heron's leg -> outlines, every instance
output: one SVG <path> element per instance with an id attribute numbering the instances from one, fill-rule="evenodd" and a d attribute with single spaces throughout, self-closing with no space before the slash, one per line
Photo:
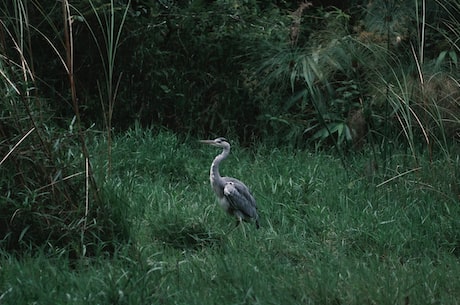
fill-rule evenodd
<path id="1" fill-rule="evenodd" d="M 234 227 L 230 228 L 227 234 L 228 234 L 232 233 L 239 225 L 240 223 L 237 219 L 236 225 Z"/>
<path id="2" fill-rule="evenodd" d="M 245 230 L 245 226 L 243 223 L 241 226 L 243 230 L 244 237 L 246 238 L 247 237 L 246 234 Z M 242 223 L 242 221 L 239 222 Z"/>
<path id="3" fill-rule="evenodd" d="M 241 225 L 243 228 L 244 231 L 244 225 L 242 223 L 242 219 L 241 217 L 237 217 L 236 224 L 228 233 L 229 234 L 233 232 L 237 227 Z"/>
<path id="4" fill-rule="evenodd" d="M 236 225 L 234 229 L 235 229 L 239 226 L 241 226 L 243 231 L 243 233 L 246 239 L 246 236 L 245 227 L 243 223 L 243 218 L 241 216 L 237 216 L 237 221 Z"/>

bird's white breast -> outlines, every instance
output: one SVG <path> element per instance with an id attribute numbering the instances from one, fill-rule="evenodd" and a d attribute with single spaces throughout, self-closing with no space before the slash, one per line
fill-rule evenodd
<path id="1" fill-rule="evenodd" d="M 225 197 L 221 197 L 223 198 L 218 198 L 219 205 L 226 211 L 228 212 L 228 211 L 230 207 L 230 205 L 228 201 Z"/>

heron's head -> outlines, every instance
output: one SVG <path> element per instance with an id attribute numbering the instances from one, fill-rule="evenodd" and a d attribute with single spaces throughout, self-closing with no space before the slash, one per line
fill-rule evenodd
<path id="1" fill-rule="evenodd" d="M 217 147 L 224 148 L 229 148 L 230 146 L 230 145 L 227 139 L 223 138 L 224 137 L 220 137 L 213 140 L 200 140 L 201 143 L 206 144 Z"/>

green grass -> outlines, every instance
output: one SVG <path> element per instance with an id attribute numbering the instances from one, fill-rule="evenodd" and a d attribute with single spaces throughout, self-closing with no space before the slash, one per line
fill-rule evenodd
<path id="1" fill-rule="evenodd" d="M 97 256 L 76 260 L 70 259 L 64 250 L 50 247 L 18 258 L 3 252 L 0 257 L 0 304 L 460 304 L 459 264 L 460 216 L 455 170 L 460 165 L 453 161 L 419 162 L 420 169 L 389 180 L 413 168 L 404 156 L 393 156 L 385 173 L 365 174 L 366 155 L 357 155 L 347 161 L 349 168 L 344 169 L 337 158 L 327 154 L 259 147 L 253 151 L 235 146 L 230 157 L 222 165 L 221 174 L 237 177 L 249 185 L 257 198 L 262 221 L 260 230 L 249 224 L 232 231 L 235 221 L 223 213 L 218 206 L 209 186 L 208 169 L 213 158 L 219 151 L 190 140 L 182 141 L 170 133 L 145 131 L 137 129 L 116 138 L 113 143 L 111 176 L 102 186 L 112 202 L 124 205 L 124 214 L 129 225 L 130 242 L 119 246 L 112 255 L 101 253 Z M 100 139 L 92 148 L 96 163 L 96 175 L 101 182 L 105 173 L 104 161 L 105 143 Z"/>

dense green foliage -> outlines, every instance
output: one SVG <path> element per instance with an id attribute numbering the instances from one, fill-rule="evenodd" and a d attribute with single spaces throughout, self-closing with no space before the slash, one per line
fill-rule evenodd
<path id="1" fill-rule="evenodd" d="M 0 3 L 0 170 L 0 302 L 78 303 L 84 300 L 100 303 L 200 302 L 211 294 L 210 302 L 270 303 L 283 300 L 308 303 L 455 303 L 459 289 L 453 278 L 458 269 L 460 169 L 459 165 L 460 87 L 459 76 L 460 1 L 384 0 L 315 1 L 197 0 L 185 1 L 147 0 L 119 0 L 59 1 L 17 0 Z M 240 162 L 233 173 L 254 187 L 265 220 L 263 231 L 246 228 L 227 234 L 230 221 L 213 207 L 203 164 L 210 163 L 210 152 L 196 146 L 195 138 L 225 136 L 237 143 L 234 158 Z M 39 281 L 54 277 L 59 267 L 71 281 Z M 182 291 L 185 282 L 190 291 Z"/>
<path id="2" fill-rule="evenodd" d="M 131 237 L 129 243 L 120 243 L 112 255 L 72 259 L 64 249 L 44 247 L 19 259 L 3 252 L 0 257 L 0 287 L 2 304 L 79 304 L 87 302 L 101 304 L 300 304 L 457 304 L 460 297 L 459 275 L 460 206 L 451 188 L 459 178 L 441 174 L 451 171 L 452 164 L 444 160 L 433 163 L 425 162 L 414 172 L 403 156 L 392 156 L 390 166 L 396 179 L 388 179 L 378 171 L 369 173 L 366 155 L 348 159 L 348 175 L 338 158 L 322 153 L 313 154 L 298 150 L 260 148 L 256 150 L 246 150 L 235 144 L 230 158 L 222 164 L 222 174 L 240 178 L 250 186 L 257 199 L 262 221 L 259 231 L 250 223 L 233 230 L 235 222 L 218 207 L 208 183 L 208 167 L 217 150 L 193 142 L 185 143 L 170 133 L 135 129 L 114 140 L 112 178 L 105 187 L 114 200 L 121 200 L 125 207 L 125 218 L 129 223 Z M 100 138 L 90 150 L 95 153 L 104 148 L 106 143 Z M 104 158 L 96 158 L 96 175 L 104 170 Z"/>
<path id="3" fill-rule="evenodd" d="M 108 117 L 118 131 L 140 121 L 143 126 L 162 125 L 182 133 L 196 134 L 238 134 L 244 143 L 254 138 L 270 139 L 275 143 L 305 145 L 309 140 L 361 144 L 369 130 L 374 132 L 371 141 L 382 141 L 382 136 L 393 137 L 400 132 L 401 140 L 426 143 L 455 137 L 456 128 L 445 124 L 458 121 L 458 109 L 453 105 L 458 98 L 458 42 L 459 5 L 457 0 L 448 3 L 429 1 L 349 1 L 340 3 L 340 8 L 315 5 L 233 0 L 176 2 L 172 1 L 110 1 L 95 0 L 70 2 L 68 15 L 72 20 L 72 44 L 68 44 L 61 29 L 65 18 L 61 6 L 53 2 L 19 1 L 18 8 L 5 4 L 5 26 L 10 32 L 5 42 L 16 41 L 35 78 L 34 85 L 40 98 L 46 98 L 57 116 L 71 117 L 76 109 L 68 106 L 71 98 L 67 74 L 61 62 L 70 47 L 75 57 L 72 63 L 76 95 L 85 125 L 107 126 Z M 7 59 L 18 59 L 14 49 L 3 48 Z M 31 23 L 25 27 L 23 37 L 17 37 L 21 21 Z M 438 88 L 439 81 L 451 83 L 448 88 Z M 407 140 L 405 135 L 409 129 L 415 134 Z M 24 15 L 18 16 L 20 4 L 24 6 Z"/>

